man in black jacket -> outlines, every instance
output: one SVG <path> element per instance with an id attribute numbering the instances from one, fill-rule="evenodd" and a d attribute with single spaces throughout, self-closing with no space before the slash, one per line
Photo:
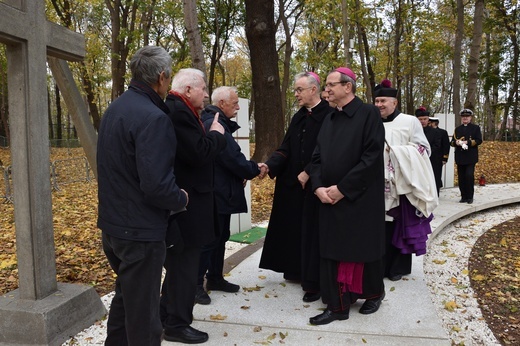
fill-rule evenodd
<path id="1" fill-rule="evenodd" d="M 439 133 L 440 138 L 441 142 L 440 149 L 438 153 L 434 153 L 433 149 L 430 158 L 436 181 L 437 188 L 438 194 L 442 186 L 442 170 L 444 166 L 447 162 L 449 158 L 450 146 L 450 140 L 447 131 L 439 127 L 438 128 L 439 119 L 434 117 L 430 117 L 429 121 L 432 128 Z"/>
<path id="2" fill-rule="evenodd" d="M 465 203 L 472 204 L 474 193 L 474 174 L 475 166 L 478 161 L 478 147 L 482 142 L 480 127 L 471 123 L 473 112 L 469 109 L 463 109 L 460 113 L 462 124 L 455 129 L 450 145 L 455 148 L 455 160 L 457 167 L 459 189 L 461 193 L 461 198 L 460 203 Z"/>
<path id="3" fill-rule="evenodd" d="M 240 126 L 231 119 L 236 117 L 240 107 L 236 88 L 225 86 L 216 88 L 213 92 L 211 99 L 212 105 L 207 106 L 200 116 L 208 132 L 214 120 L 216 114 L 218 114 L 219 122 L 223 127 L 227 144 L 217 157 L 215 161 L 215 189 L 216 205 L 218 213 L 219 236 L 211 243 L 205 246 L 202 250 L 200 261 L 196 296 L 195 301 L 200 304 L 209 304 L 212 300 L 202 286 L 206 275 L 206 290 L 213 291 L 236 292 L 241 288 L 237 285 L 224 280 L 223 273 L 225 250 L 225 245 L 230 236 L 230 226 L 231 214 L 247 212 L 247 207 L 244 190 L 246 180 L 250 180 L 261 173 L 257 163 L 247 159 L 241 151 L 240 147 L 232 135 Z"/>
<path id="4" fill-rule="evenodd" d="M 186 211 L 170 218 L 169 229 L 170 234 L 167 240 L 168 249 L 165 262 L 166 276 L 163 284 L 161 302 L 161 317 L 163 321 L 165 340 L 187 343 L 201 343 L 208 340 L 208 334 L 197 330 L 190 326 L 193 320 L 192 314 L 195 297 L 200 254 L 202 247 L 214 241 L 218 235 L 218 229 L 214 202 L 213 183 L 214 175 L 213 170 L 215 158 L 226 145 L 223 126 L 218 123 L 218 118 L 216 114 L 208 132 L 204 127 L 199 114 L 204 107 L 204 99 L 208 97 L 203 71 L 191 68 L 179 70 L 172 80 L 172 89 L 167 97 L 166 101 L 174 127 L 178 142 L 178 149 L 174 166 L 179 186 L 186 190 L 190 196 L 190 204 Z"/>
<path id="5" fill-rule="evenodd" d="M 415 110 L 415 115 L 420 122 L 426 137 L 430 146 L 431 153 L 430 156 L 430 161 L 434 175 L 437 191 L 438 196 L 442 185 L 442 137 L 442 133 L 436 130 L 430 126 L 430 112 L 424 107 L 422 106 Z"/>
<path id="6" fill-rule="evenodd" d="M 162 267 L 166 253 L 165 238 L 170 212 L 185 207 L 188 201 L 186 193 L 177 186 L 173 168 L 177 143 L 172 124 L 167 115 L 168 109 L 163 101 L 170 86 L 172 58 L 162 47 L 146 46 L 137 51 L 130 61 L 132 77 L 129 89 L 109 106 L 102 119 L 99 131 L 97 151 L 99 214 L 98 226 L 102 231 L 102 244 L 109 263 L 116 274 L 115 292 L 108 319 L 106 345 L 145 345 L 160 346 L 162 328 L 159 316 L 159 295 Z"/>

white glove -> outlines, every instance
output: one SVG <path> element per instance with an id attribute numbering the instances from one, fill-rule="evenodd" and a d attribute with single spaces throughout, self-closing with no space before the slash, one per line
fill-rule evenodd
<path id="1" fill-rule="evenodd" d="M 468 145 L 465 143 L 463 143 L 461 147 L 462 147 L 463 150 L 468 150 Z"/>

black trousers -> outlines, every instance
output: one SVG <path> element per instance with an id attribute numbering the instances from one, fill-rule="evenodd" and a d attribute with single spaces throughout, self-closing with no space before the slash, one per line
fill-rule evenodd
<path id="1" fill-rule="evenodd" d="M 461 193 L 461 199 L 473 199 L 474 193 L 474 178 L 475 164 L 469 164 L 467 165 L 457 165 L 458 179 L 459 189 Z"/>
<path id="2" fill-rule="evenodd" d="M 213 242 L 203 247 L 201 252 L 197 283 L 199 285 L 203 285 L 205 275 L 208 280 L 215 281 L 223 280 L 223 272 L 225 252 L 225 246 L 230 237 L 230 224 L 231 214 L 218 214 L 218 223 L 220 234 Z"/>
<path id="3" fill-rule="evenodd" d="M 107 325 L 107 336 L 105 344 L 109 346 L 144 345 L 160 346 L 161 342 L 162 327 L 159 314 L 159 297 L 162 268 L 166 251 L 164 242 L 140 242 L 122 239 L 110 236 L 103 232 L 102 237 L 103 249 L 111 267 L 117 275 L 115 286 L 115 294 L 111 304 Z"/>
<path id="4" fill-rule="evenodd" d="M 385 267 L 385 277 L 392 277 L 398 275 L 406 275 L 411 273 L 412 263 L 412 254 L 402 254 L 399 249 L 392 244 L 392 240 L 395 229 L 395 222 L 390 222 L 385 222 L 386 230 L 386 252 L 384 257 Z"/>
<path id="5" fill-rule="evenodd" d="M 177 329 L 183 328 L 191 325 L 193 318 L 193 308 L 195 301 L 195 297 L 197 281 L 197 277 L 201 248 L 179 245 L 167 249 L 164 264 L 166 273 L 161 292 L 160 306 L 161 310 L 161 318 L 166 335 Z"/>
<path id="6" fill-rule="evenodd" d="M 437 194 L 439 195 L 440 189 L 443 185 L 442 182 L 442 175 L 443 163 L 441 162 L 431 162 L 432 167 L 435 179 L 436 186 L 437 190 Z"/>
<path id="7" fill-rule="evenodd" d="M 384 293 L 384 287 L 383 274 L 384 266 L 382 260 L 366 263 L 364 264 L 362 290 L 364 291 L 360 294 L 351 292 L 342 292 L 340 285 L 337 281 L 338 269 L 339 262 L 331 259 L 321 258 L 320 263 L 320 278 L 322 299 L 323 303 L 327 304 L 327 309 L 336 312 L 344 312 L 358 299 L 371 299 L 379 297 Z"/>

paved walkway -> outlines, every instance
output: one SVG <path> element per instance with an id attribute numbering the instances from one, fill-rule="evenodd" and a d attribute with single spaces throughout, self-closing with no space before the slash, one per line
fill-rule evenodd
<path id="1" fill-rule="evenodd" d="M 210 340 L 203 345 L 265 345 L 272 344 L 305 345 L 450 345 L 450 341 L 442 326 L 439 318 L 436 314 L 424 276 L 422 257 L 414 257 L 412 274 L 397 282 L 392 282 L 385 279 L 386 297 L 377 313 L 370 315 L 364 315 L 357 313 L 362 301 L 351 306 L 350 318 L 346 321 L 337 321 L 325 326 L 313 326 L 308 323 L 309 317 L 319 314 L 324 306 L 321 302 L 305 303 L 301 300 L 303 294 L 299 285 L 285 281 L 281 274 L 258 268 L 261 250 L 258 244 L 249 249 L 258 249 L 237 265 L 230 273 L 229 280 L 241 285 L 243 290 L 233 294 L 218 292 L 211 292 L 212 303 L 206 306 L 196 305 L 194 309 L 194 327 L 210 333 Z M 433 237 L 455 220 L 472 213 L 499 206 L 520 202 L 520 184 L 502 184 L 476 187 L 474 204 L 458 203 L 459 198 L 458 188 L 441 190 L 440 206 L 434 212 L 435 217 L 432 223 Z M 232 261 L 238 257 L 231 256 L 228 261 Z M 163 345 L 176 344 L 164 341 Z"/>

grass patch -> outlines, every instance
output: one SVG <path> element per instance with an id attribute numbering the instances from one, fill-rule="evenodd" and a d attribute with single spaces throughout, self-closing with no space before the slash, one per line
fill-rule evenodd
<path id="1" fill-rule="evenodd" d="M 234 242 L 251 244 L 265 236 L 267 230 L 266 228 L 258 227 L 251 228 L 253 229 L 231 235 L 229 240 Z"/>

